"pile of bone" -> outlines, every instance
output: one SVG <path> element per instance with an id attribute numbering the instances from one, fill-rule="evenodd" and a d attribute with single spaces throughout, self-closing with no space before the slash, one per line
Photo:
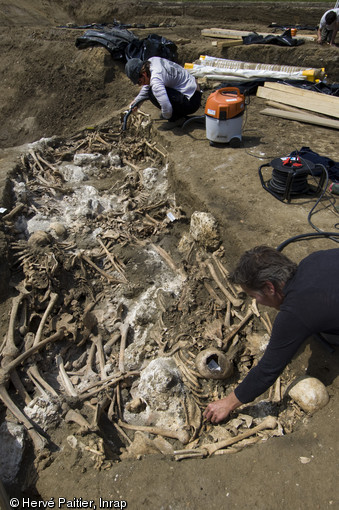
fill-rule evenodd
<path id="1" fill-rule="evenodd" d="M 278 408 L 291 379 L 288 371 L 283 374 L 267 398 L 223 425 L 215 427 L 202 422 L 202 412 L 208 401 L 222 397 L 235 387 L 262 355 L 271 327 L 268 314 L 261 314 L 253 302 L 247 303 L 240 291 L 230 284 L 215 219 L 208 213 L 196 212 L 188 219 L 169 190 L 166 153 L 153 142 L 134 140 L 132 127 L 126 135 L 110 127 L 99 131 L 87 132 L 65 141 L 50 139 L 29 145 L 12 179 L 15 207 L 1 218 L 12 250 L 13 261 L 11 286 L 15 289 L 6 335 L 1 345 L 0 398 L 7 408 L 6 433 L 12 435 L 10 423 L 16 422 L 15 433 L 24 438 L 23 427 L 30 438 L 37 453 L 49 448 L 56 427 L 65 427 L 68 446 L 91 458 L 97 469 L 109 468 L 112 460 L 158 452 L 173 455 L 179 460 L 188 456 L 206 456 L 221 451 L 232 451 L 292 428 L 294 421 L 313 409 L 304 407 L 300 398 L 293 396 L 298 405 Z M 138 134 L 148 121 L 144 116 L 135 120 Z M 111 435 L 101 429 L 109 420 Z"/>

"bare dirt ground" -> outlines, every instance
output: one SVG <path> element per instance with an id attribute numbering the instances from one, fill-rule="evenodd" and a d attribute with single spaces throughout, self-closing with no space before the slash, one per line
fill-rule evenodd
<path id="1" fill-rule="evenodd" d="M 117 128 L 121 115 L 137 92 L 123 73 L 124 64 L 113 60 L 104 48 L 77 50 L 75 40 L 84 30 L 65 27 L 68 22 L 78 25 L 112 22 L 115 18 L 124 23 L 155 23 L 164 26 L 132 30 L 141 38 L 152 32 L 178 42 L 179 63 L 192 62 L 202 54 L 254 62 L 326 68 L 329 82 L 339 82 L 339 48 L 319 47 L 314 42 L 291 48 L 264 45 L 238 46 L 222 50 L 212 46 L 210 39 L 201 37 L 201 29 L 214 27 L 267 32 L 269 23 L 316 25 L 324 11 L 333 5 L 304 4 L 265 3 L 186 5 L 149 2 L 25 1 L 16 0 L 10 3 L 0 1 L 2 28 L 0 35 L 2 54 L 0 63 L 2 80 L 0 99 L 1 119 L 0 134 L 1 206 L 10 209 L 15 205 L 8 174 L 20 174 L 17 166 L 25 144 L 58 135 L 64 139 L 97 126 Z M 31 448 L 27 447 L 17 481 L 6 486 L 11 497 L 49 500 L 63 497 L 70 501 L 69 508 L 82 508 L 77 500 L 126 500 L 130 509 L 149 508 L 164 509 L 205 508 L 312 509 L 339 508 L 339 497 L 337 485 L 339 396 L 338 351 L 331 354 L 311 339 L 291 364 L 290 371 L 297 376 L 306 373 L 318 378 L 327 386 L 331 402 L 313 416 L 301 415 L 288 434 L 267 440 L 234 454 L 178 462 L 161 454 L 116 462 L 116 455 L 109 470 L 96 470 L 94 464 L 67 446 L 65 439 L 74 429 L 63 425 L 50 432 L 53 443 L 61 447 L 37 462 Z M 194 211 L 210 212 L 218 222 L 226 265 L 230 269 L 243 251 L 258 244 L 277 246 L 290 237 L 313 231 L 306 217 L 317 199 L 293 199 L 289 204 L 278 201 L 261 187 L 257 167 L 303 146 L 339 162 L 338 137 L 335 130 L 262 116 L 263 100 L 252 96 L 246 110 L 242 147 L 236 149 L 210 147 L 203 126 L 193 123 L 185 130 L 161 131 L 157 110 L 150 104 L 143 105 L 142 110 L 152 118 L 152 138 L 168 155 L 170 193 L 175 195 L 176 203 L 188 219 L 172 227 L 172 235 L 177 242 Z M 7 332 L 15 273 L 9 262 L 8 230 L 1 230 L 1 289 L 2 337 Z M 165 323 L 173 329 L 173 339 L 179 333 L 198 330 L 198 313 L 207 299 L 206 295 L 196 294 L 196 308 L 188 298 L 180 319 L 173 312 L 175 302 L 169 301 Z M 297 261 L 316 249 L 338 247 L 332 240 L 309 240 L 288 245 L 284 252 Z M 336 208 L 326 200 L 319 205 L 312 220 L 320 230 L 333 231 L 338 222 Z M 102 189 L 110 190 L 120 175 L 105 175 L 100 177 Z M 138 262 L 138 249 L 130 247 L 130 255 L 124 255 L 132 270 Z M 166 234 L 163 246 L 176 257 L 173 240 Z M 141 286 L 155 275 L 149 272 L 139 277 Z M 203 96 L 203 104 L 211 91 L 206 89 Z M 99 225 L 88 219 L 89 229 Z M 184 45 L 180 39 L 190 39 Z"/>

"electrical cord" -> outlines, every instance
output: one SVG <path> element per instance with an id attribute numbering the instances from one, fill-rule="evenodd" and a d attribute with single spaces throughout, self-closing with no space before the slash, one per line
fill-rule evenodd
<path id="1" fill-rule="evenodd" d="M 308 221 L 312 228 L 316 229 L 316 232 L 307 233 L 294 236 L 288 239 L 283 242 L 277 247 L 277 251 L 282 251 L 287 245 L 300 240 L 305 240 L 325 238 L 333 241 L 339 243 L 339 232 L 329 232 L 323 231 L 314 225 L 311 219 L 312 215 L 320 202 L 324 196 L 326 192 L 329 178 L 328 176 L 328 172 L 325 166 L 319 163 L 318 166 L 321 166 L 325 175 L 325 181 L 322 192 L 314 205 L 309 212 L 308 217 Z M 334 226 L 336 227 L 338 223 Z"/>
<path id="2" fill-rule="evenodd" d="M 277 251 L 281 251 L 288 245 L 294 242 L 301 240 L 306 240 L 324 238 L 329 238 L 333 240 L 333 236 L 338 236 L 338 240 L 334 240 L 339 243 L 339 233 L 327 232 L 322 231 L 321 233 L 316 232 L 297 235 L 286 240 L 282 243 L 276 248 Z"/>

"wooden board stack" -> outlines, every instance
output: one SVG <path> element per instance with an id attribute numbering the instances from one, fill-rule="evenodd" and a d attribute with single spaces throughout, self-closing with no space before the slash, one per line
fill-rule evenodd
<path id="1" fill-rule="evenodd" d="M 265 108 L 261 113 L 263 114 L 297 121 L 337 129 L 339 129 L 339 97 L 329 95 L 275 82 L 265 82 L 264 86 L 259 86 L 257 92 L 257 96 L 267 100 L 267 104 L 270 108 Z"/>

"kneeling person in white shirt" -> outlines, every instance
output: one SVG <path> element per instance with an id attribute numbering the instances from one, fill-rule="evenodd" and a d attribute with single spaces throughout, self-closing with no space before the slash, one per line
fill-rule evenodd
<path id="1" fill-rule="evenodd" d="M 125 72 L 132 82 L 142 87 L 140 92 L 131 104 L 131 107 L 138 107 L 144 100 L 150 100 L 155 106 L 161 110 L 161 117 L 171 122 L 174 122 L 196 112 L 199 108 L 201 104 L 201 93 L 200 88 L 195 79 L 188 71 L 178 64 L 161 57 L 152 57 L 146 61 L 136 58 L 130 59 L 125 66 Z"/>

